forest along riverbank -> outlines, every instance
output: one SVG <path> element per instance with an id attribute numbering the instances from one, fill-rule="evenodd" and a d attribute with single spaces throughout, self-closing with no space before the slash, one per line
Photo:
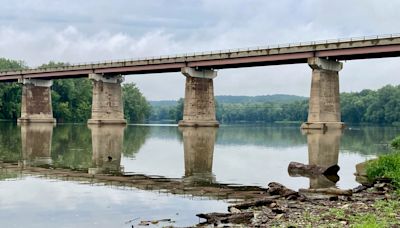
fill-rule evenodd
<path id="1" fill-rule="evenodd" d="M 364 182 L 356 188 L 343 190 L 335 188 L 303 189 L 295 191 L 275 182 L 269 183 L 264 196 L 256 199 L 229 206 L 228 209 L 229 213 L 217 213 L 197 214 L 198 217 L 205 219 L 205 222 L 199 224 L 198 227 L 211 225 L 222 226 L 263 226 L 268 227 L 272 226 L 289 227 L 314 227 L 335 226 L 346 227 L 359 226 L 363 227 L 369 225 L 373 227 L 395 227 L 400 226 L 400 192 L 396 187 L 392 179 L 386 178 L 377 178 L 373 183 Z M 306 168 L 313 168 L 312 172 L 318 172 L 315 166 Z M 364 177 L 359 175 L 357 178 Z"/>

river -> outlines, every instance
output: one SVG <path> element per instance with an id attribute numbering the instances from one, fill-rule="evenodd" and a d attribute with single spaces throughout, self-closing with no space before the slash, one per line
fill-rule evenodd
<path id="1" fill-rule="evenodd" d="M 9 122 L 0 122 L 0 223 L 2 227 L 135 227 L 142 221 L 154 221 L 150 226 L 188 226 L 197 224 L 199 220 L 194 214 L 205 212 L 226 212 L 228 204 L 255 194 L 264 189 L 269 182 L 275 181 L 293 189 L 327 187 L 352 188 L 358 185 L 355 179 L 355 165 L 379 154 L 388 152 L 388 142 L 400 133 L 400 128 L 369 126 L 350 126 L 344 131 L 322 131 L 301 132 L 298 126 L 282 125 L 223 125 L 219 128 L 179 128 L 173 125 L 91 126 L 75 124 L 60 124 L 56 126 L 45 124 L 34 124 L 19 126 Z M 328 167 L 337 164 L 340 168 L 337 178 L 330 179 L 323 176 L 313 177 L 303 177 L 288 174 L 288 165 L 291 161 Z"/>

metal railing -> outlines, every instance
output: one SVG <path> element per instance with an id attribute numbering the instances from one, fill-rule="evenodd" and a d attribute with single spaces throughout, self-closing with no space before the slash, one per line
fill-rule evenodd
<path id="1" fill-rule="evenodd" d="M 31 71 L 42 71 L 59 70 L 63 70 L 71 68 L 84 67 L 92 67 L 101 65 L 105 65 L 122 64 L 128 62 L 150 61 L 181 58 L 206 56 L 220 54 L 229 54 L 242 52 L 247 51 L 254 51 L 276 49 L 281 48 L 302 47 L 318 45 L 325 44 L 333 44 L 349 42 L 364 41 L 382 39 L 400 38 L 400 33 L 396 33 L 392 34 L 388 34 L 369 36 L 346 38 L 332 39 L 312 41 L 278 44 L 274 45 L 262 46 L 251 47 L 247 48 L 227 49 L 212 51 L 196 52 L 180 54 L 172 55 L 166 55 L 146 57 L 142 57 L 127 59 L 121 59 L 100 61 L 88 62 L 74 63 L 72 64 L 66 63 L 66 65 L 57 67 L 39 68 L 30 68 L 19 70 L 14 70 L 10 69 L 6 70 L 0 70 L 0 76 L 8 73 L 9 72 L 18 73 L 16 72 Z"/>

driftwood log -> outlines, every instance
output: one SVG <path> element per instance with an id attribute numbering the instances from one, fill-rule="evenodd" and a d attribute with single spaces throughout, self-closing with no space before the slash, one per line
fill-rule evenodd
<path id="1" fill-rule="evenodd" d="M 290 162 L 290 163 L 288 167 L 288 172 L 290 176 L 297 176 L 310 177 L 319 175 L 332 176 L 337 175 L 337 174 L 340 169 L 339 165 L 335 165 L 328 167 L 323 167 L 315 165 L 308 165 L 296 162 Z"/>
<path id="2" fill-rule="evenodd" d="M 239 213 L 217 213 L 199 214 L 195 215 L 200 218 L 207 219 L 206 224 L 213 224 L 226 223 L 247 224 L 251 222 L 251 220 L 254 216 L 253 212 L 243 212 Z"/>
<path id="3" fill-rule="evenodd" d="M 293 190 L 289 189 L 283 185 L 276 182 L 272 182 L 268 184 L 267 194 L 268 193 L 271 195 L 278 195 L 284 197 L 294 196 L 298 196 L 298 192 L 297 192 Z"/>
<path id="4" fill-rule="evenodd" d="M 350 189 L 345 190 L 334 188 L 321 188 L 317 189 L 299 189 L 299 193 L 315 193 L 320 194 L 333 195 L 337 195 L 352 196 L 353 191 Z"/>
<path id="5" fill-rule="evenodd" d="M 262 199 L 254 200 L 241 203 L 229 206 L 228 205 L 228 209 L 230 212 L 232 208 L 235 208 L 241 210 L 247 209 L 251 207 L 255 207 L 268 206 L 271 204 L 276 202 L 275 198 L 276 199 L 280 197 L 279 195 L 275 196 L 271 196 L 265 197 Z"/>

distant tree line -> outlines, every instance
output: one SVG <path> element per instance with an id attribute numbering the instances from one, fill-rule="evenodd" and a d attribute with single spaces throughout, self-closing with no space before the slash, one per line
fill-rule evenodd
<path id="1" fill-rule="evenodd" d="M 254 98 L 242 96 L 223 96 L 217 97 L 216 108 L 217 119 L 222 123 L 245 122 L 306 121 L 308 113 L 308 100 L 288 95 L 273 95 L 269 96 L 259 96 Z M 341 103 L 342 121 L 349 123 L 400 124 L 400 86 L 388 85 L 378 90 L 364 90 L 360 92 L 341 93 Z M 52 93 L 53 113 L 58 122 L 85 122 L 91 117 L 92 85 L 89 79 L 82 78 L 80 79 L 73 79 L 53 80 Z M 150 105 L 134 83 L 125 83 L 122 87 L 125 117 L 130 122 L 163 121 L 177 122 L 183 118 L 183 98 L 175 102 L 166 102 L 162 105 Z M 20 115 L 21 85 L 17 83 L 0 83 L 0 119 L 17 119 Z M 0 58 L 0 70 L 18 70 L 26 68 L 24 62 Z M 67 64 L 50 62 L 39 67 L 59 67 Z"/>
<path id="2" fill-rule="evenodd" d="M 362 90 L 361 92 L 341 93 L 340 97 L 342 120 L 347 123 L 353 123 L 394 124 L 400 126 L 400 85 L 396 86 L 388 85 L 376 90 Z M 274 101 L 270 102 L 251 101 L 235 103 L 228 101 L 216 102 L 216 111 L 217 119 L 223 123 L 246 122 L 275 122 L 279 121 L 290 122 L 302 122 L 307 120 L 308 112 L 308 100 L 298 100 L 296 97 L 294 101 L 287 100 L 283 102 Z M 176 106 L 153 106 L 150 121 L 160 121 L 164 120 L 177 121 L 182 119 L 183 107 L 183 101 L 181 98 Z"/>

